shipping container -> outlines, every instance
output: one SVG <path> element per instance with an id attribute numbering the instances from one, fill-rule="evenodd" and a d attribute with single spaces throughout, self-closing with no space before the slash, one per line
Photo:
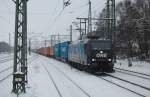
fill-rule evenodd
<path id="1" fill-rule="evenodd" d="M 60 58 L 60 43 L 56 44 L 54 46 L 54 51 L 53 54 L 54 52 L 54 57 L 58 59 Z"/>
<path id="2" fill-rule="evenodd" d="M 60 43 L 60 59 L 63 61 L 67 61 L 68 59 L 68 49 L 70 41 L 68 41 Z"/>
<path id="3" fill-rule="evenodd" d="M 65 42 L 59 43 L 54 45 L 54 57 L 58 59 L 63 61 L 67 61 L 68 59 L 68 51 L 69 43 L 71 42 L 67 41 Z"/>
<path id="4" fill-rule="evenodd" d="M 50 57 L 53 56 L 53 48 L 51 47 L 42 47 L 44 48 L 40 48 L 37 50 L 37 54 L 38 53 L 42 55 Z"/>

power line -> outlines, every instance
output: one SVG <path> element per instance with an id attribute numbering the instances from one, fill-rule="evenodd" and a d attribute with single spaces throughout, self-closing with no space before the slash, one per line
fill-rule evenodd
<path id="1" fill-rule="evenodd" d="M 57 3 L 55 7 L 53 12 L 52 13 L 53 15 L 56 11 L 57 12 L 56 10 L 58 9 L 58 7 L 60 0 L 57 0 Z M 48 27 L 45 28 L 47 29 L 46 32 L 49 32 L 47 31 L 49 28 L 49 24 Z M 49 23 L 51 20 L 50 18 Z M 56 18 L 58 16 L 54 17 Z M 52 22 L 51 26 L 53 24 Z M 55 21 L 55 18 L 54 20 Z"/>
<path id="2" fill-rule="evenodd" d="M 55 24 L 57 20 L 61 15 L 66 7 L 64 7 L 54 19 L 50 26 L 52 28 Z M 87 4 L 80 6 L 80 8 L 87 6 L 89 3 L 85 3 Z M 57 7 L 53 10 L 56 11 Z M 49 29 L 49 25 L 48 27 L 47 31 Z M 66 1 L 69 2 L 70 2 L 70 0 Z M 98 4 L 97 2 L 96 4 Z M 87 11 L 86 9 L 85 11 Z M 79 8 L 79 7 L 78 6 L 78 8 Z M 94 6 L 94 8 L 95 8 L 95 7 Z M 83 15 L 83 12 L 82 13 Z M 80 13 L 80 15 L 81 15 L 81 14 Z"/>
<path id="3" fill-rule="evenodd" d="M 65 6 L 54 19 L 55 20 L 51 23 L 50 27 L 53 27 L 58 18 L 60 17 L 66 7 L 67 6 L 69 5 L 65 5 Z M 87 6 L 89 4 L 87 3 L 84 5 L 80 6 L 80 8 L 83 7 Z M 72 3 L 68 3 L 71 1 L 69 0 L 65 2 L 70 5 Z M 54 10 L 55 13 L 57 11 L 55 10 L 59 7 L 56 6 Z M 48 27 L 47 31 L 49 29 L 49 25 Z M 59 4 L 59 0 L 58 0 L 58 4 Z M 79 8 L 79 7 L 78 6 L 78 8 Z"/>
<path id="4" fill-rule="evenodd" d="M 76 9 L 72 11 L 72 13 L 76 12 L 77 9 L 77 12 L 80 8 L 80 13 L 82 9 L 81 8 L 85 7 L 89 4 L 87 2 L 86 4 L 79 6 L 73 9 Z"/>
<path id="5" fill-rule="evenodd" d="M 59 13 L 54 19 L 55 20 L 51 23 L 50 27 L 52 28 L 55 24 L 55 23 L 57 20 L 57 18 L 59 18 L 63 12 L 65 8 L 63 8 Z"/>
<path id="6" fill-rule="evenodd" d="M 4 2 L 3 3 L 10 13 L 11 12 L 13 11 L 7 6 L 6 1 L 7 0 L 3 0 Z"/>
<path id="7" fill-rule="evenodd" d="M 70 1 L 72 0 L 69 0 L 63 3 L 66 3 L 62 5 L 66 6 L 64 7 L 63 8 L 56 17 L 55 17 L 53 22 L 52 22 L 50 27 L 52 27 L 56 24 L 55 23 L 57 20 L 61 15 L 65 9 L 65 8 L 71 4 Z M 87 6 L 89 4 L 87 3 L 84 5 L 80 6 L 80 8 L 83 7 Z"/>
<path id="8" fill-rule="evenodd" d="M 0 19 L 4 21 L 8 24 L 12 26 L 10 22 L 5 18 L 2 16 L 0 16 Z"/>
<path id="9" fill-rule="evenodd" d="M 10 13 L 12 13 L 13 12 L 10 7 L 9 8 L 7 4 L 9 4 L 5 1 L 7 0 L 4 0 L 0 2 L 4 4 L 0 4 L 4 6 L 3 7 L 7 8 Z"/>
<path id="10" fill-rule="evenodd" d="M 54 9 L 53 14 L 55 13 L 58 7 L 60 0 L 56 0 L 58 1 L 57 4 Z"/>

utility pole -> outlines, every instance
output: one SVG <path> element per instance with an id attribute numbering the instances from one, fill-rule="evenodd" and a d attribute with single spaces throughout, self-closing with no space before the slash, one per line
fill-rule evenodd
<path id="1" fill-rule="evenodd" d="M 65 7 L 65 0 L 63 0 L 63 10 Z"/>
<path id="2" fill-rule="evenodd" d="M 11 53 L 11 34 L 9 32 L 9 41 L 10 51 L 10 55 Z"/>
<path id="3" fill-rule="evenodd" d="M 45 47 L 46 49 L 46 44 L 47 40 L 45 40 Z"/>
<path id="4" fill-rule="evenodd" d="M 107 21 L 106 19 L 107 31 L 107 39 L 110 39 L 112 42 L 113 46 L 113 50 L 114 54 L 113 53 L 114 58 L 114 62 L 116 62 L 116 55 L 115 54 L 116 50 L 116 46 L 115 48 L 116 44 L 116 23 L 115 8 L 115 0 L 107 0 L 107 4 L 106 7 L 107 5 L 106 13 L 106 17 Z"/>
<path id="5" fill-rule="evenodd" d="M 113 38 L 113 42 L 115 46 L 116 43 L 116 20 L 115 7 L 115 0 L 112 0 L 112 26 Z"/>
<path id="6" fill-rule="evenodd" d="M 29 38 L 29 47 L 28 52 L 29 50 L 29 55 L 31 55 L 31 38 Z"/>
<path id="7" fill-rule="evenodd" d="M 82 32 L 81 27 L 82 29 L 81 20 L 80 18 L 80 25 L 79 29 L 80 35 L 80 39 L 82 39 Z"/>
<path id="8" fill-rule="evenodd" d="M 70 25 L 70 40 L 72 43 L 72 25 Z"/>
<path id="9" fill-rule="evenodd" d="M 91 1 L 89 0 L 89 7 L 88 20 L 88 33 L 91 32 L 92 32 L 92 14 L 91 5 Z"/>
<path id="10" fill-rule="evenodd" d="M 84 18 L 85 28 L 85 34 L 84 32 L 85 36 L 87 34 L 86 27 L 87 25 L 85 24 L 87 24 L 85 19 Z"/>
<path id="11" fill-rule="evenodd" d="M 80 34 L 80 39 L 82 39 L 84 34 L 85 36 L 87 33 L 86 34 L 87 30 L 86 32 L 87 27 L 86 29 L 87 25 L 86 24 L 88 20 L 88 18 L 78 18 L 80 17 L 77 18 L 80 22 L 79 30 Z M 85 27 L 84 25 L 85 29 L 82 29 L 82 25 L 84 22 Z M 77 28 L 77 30 L 78 30 L 78 29 Z M 82 31 L 83 30 L 85 31 Z"/>
<path id="12" fill-rule="evenodd" d="M 53 35 L 51 35 L 51 48 L 53 45 Z"/>
<path id="13" fill-rule="evenodd" d="M 112 29 L 113 37 L 113 41 L 114 47 L 113 45 L 114 57 L 114 62 L 116 62 L 116 20 L 115 7 L 115 0 L 112 0 Z"/>
<path id="14" fill-rule="evenodd" d="M 106 13 L 106 17 L 107 21 L 106 19 L 107 31 L 107 38 L 112 40 L 113 43 L 115 43 L 116 39 L 116 30 L 115 32 L 116 28 L 116 22 L 115 9 L 115 0 L 107 0 L 106 8 L 107 6 Z"/>
<path id="15" fill-rule="evenodd" d="M 11 42 L 10 44 L 11 39 L 10 38 L 11 34 L 9 32 L 9 46 L 11 46 Z"/>
<path id="16" fill-rule="evenodd" d="M 106 22 L 107 30 L 106 28 L 107 33 L 106 31 L 107 35 L 106 33 L 107 36 L 107 39 L 111 39 L 112 41 L 111 37 L 110 26 L 110 21 L 112 21 L 108 19 L 110 19 L 110 0 L 107 0 L 106 9 L 107 13 L 106 11 L 106 18 L 107 18 Z"/>
<path id="17" fill-rule="evenodd" d="M 13 89 L 12 91 L 18 95 L 20 94 L 18 93 L 24 92 L 25 94 L 26 90 L 27 76 L 27 1 L 29 0 L 14 0 L 12 1 L 16 4 L 16 8 L 15 25 L 15 37 L 14 42 L 15 40 L 14 47 L 14 59 L 13 76 Z"/>

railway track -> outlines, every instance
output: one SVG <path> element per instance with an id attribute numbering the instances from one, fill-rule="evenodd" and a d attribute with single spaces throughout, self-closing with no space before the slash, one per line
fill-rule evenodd
<path id="1" fill-rule="evenodd" d="M 13 69 L 13 66 L 10 66 L 0 71 L 0 75 L 1 74 L 11 69 Z M 6 79 L 10 77 L 13 73 L 9 73 L 9 74 L 1 79 L 0 78 L 0 82 L 2 82 Z M 33 57 L 29 58 L 28 64 L 32 62 L 36 59 L 38 58 L 36 57 L 31 58 Z"/>
<path id="2" fill-rule="evenodd" d="M 10 73 L 10 71 L 13 67 L 14 66 L 10 66 L 0 71 L 0 73 L 3 77 L 4 73 L 3 75 L 4 72 L 9 72 L 7 75 L 0 79 L 0 82 L 2 82 L 6 79 L 10 77 L 13 73 Z"/>
<path id="3" fill-rule="evenodd" d="M 97 77 L 112 84 L 117 86 L 128 91 L 133 93 L 137 95 L 142 97 L 146 97 L 146 96 L 142 94 L 132 90 L 132 89 L 127 88 L 112 81 L 102 77 L 98 76 L 95 77 Z"/>
<path id="4" fill-rule="evenodd" d="M 57 92 L 59 96 L 60 97 L 62 97 L 62 94 L 61 94 L 59 89 L 54 80 L 51 74 L 45 66 L 45 65 L 42 64 L 42 65 L 46 71 L 49 77 L 54 85 L 54 87 L 55 87 Z"/>
<path id="5" fill-rule="evenodd" d="M 2 54 L 2 56 L 0 58 L 3 57 L 13 56 L 15 54 L 13 53 L 9 53 L 5 54 Z M 1 55 L 1 54 L 0 53 L 0 55 Z"/>
<path id="6" fill-rule="evenodd" d="M 13 66 L 10 66 L 0 71 L 0 73 L 2 73 L 8 70 L 13 68 Z M 28 64 L 35 60 L 37 57 L 32 57 L 34 58 L 29 58 Z"/>
<path id="7" fill-rule="evenodd" d="M 6 58 L 1 58 L 0 60 L 0 64 L 3 63 L 13 60 L 13 57 L 8 57 Z"/>
<path id="8" fill-rule="evenodd" d="M 132 82 L 121 78 L 107 73 L 104 74 L 106 75 L 113 78 L 126 82 L 139 87 L 147 90 L 150 91 L 150 88 L 145 86 L 140 85 L 136 83 L 134 83 Z"/>
<path id="9" fill-rule="evenodd" d="M 2 82 L 6 79 L 10 77 L 12 74 L 13 73 L 9 74 L 8 75 L 1 79 L 0 78 L 0 82 Z"/>
<path id="10" fill-rule="evenodd" d="M 111 75 L 107 73 L 103 73 L 105 74 L 101 74 L 106 76 L 100 76 L 96 74 L 94 76 L 98 77 L 98 78 L 106 81 L 121 88 L 126 90 L 137 95 L 141 97 L 148 97 L 150 93 L 150 88 L 148 87 L 143 86 L 136 83 L 134 83 L 130 81 L 124 79 Z M 135 74 L 139 74 L 149 76 L 149 75 L 141 73 L 138 73 L 138 72 L 134 74 L 129 74 L 126 72 L 126 74 L 134 76 L 145 79 L 149 80 L 149 78 L 146 78 L 142 76 L 136 75 Z M 65 76 L 66 76 L 66 73 L 65 75 L 63 71 L 62 71 L 57 67 L 53 65 L 53 66 Z M 111 77 L 113 79 L 108 79 L 107 77 Z M 52 63 L 48 62 L 51 64 L 54 64 Z M 92 73 L 87 72 L 90 74 Z M 115 78 L 116 81 L 114 81 Z M 117 82 L 122 82 L 120 83 Z M 131 70 L 130 72 L 132 72 Z M 70 79 L 69 77 L 68 79 Z M 139 90 L 141 91 L 138 91 Z"/>
<path id="11" fill-rule="evenodd" d="M 13 66 L 9 66 L 9 67 L 4 69 L 0 71 L 0 73 L 2 73 L 12 68 L 13 68 Z"/>
<path id="12" fill-rule="evenodd" d="M 13 55 L 7 56 L 9 55 L 1 57 L 0 58 L 1 59 L 7 58 Z"/>
<path id="13" fill-rule="evenodd" d="M 68 76 L 62 71 L 57 67 L 53 65 L 52 66 L 58 71 L 67 79 L 74 85 L 81 91 L 88 97 L 91 97 L 89 93 L 88 93 L 75 82 Z M 47 70 L 45 71 L 49 72 L 49 76 L 51 79 L 52 81 L 52 77 L 49 71 Z M 56 84 L 53 79 L 53 82 L 56 86 Z M 52 64 L 54 63 L 51 63 L 48 61 L 47 60 L 48 63 Z M 43 67 L 46 69 L 47 69 L 45 66 Z M 54 87 L 57 88 L 58 89 L 58 87 Z M 62 97 L 62 95 L 59 96 Z M 59 90 L 57 90 L 57 91 L 58 91 Z M 60 91 L 59 92 L 60 94 Z"/>
<path id="14" fill-rule="evenodd" d="M 7 54 L 9 55 L 1 56 L 0 55 L 0 59 L 8 58 L 9 57 L 13 57 L 13 54 Z"/>
<path id="15" fill-rule="evenodd" d="M 0 58 L 0 64 L 3 63 L 13 60 L 13 55 L 9 56 L 6 56 L 2 58 Z"/>
<path id="16" fill-rule="evenodd" d="M 117 70 L 114 71 L 121 73 L 133 76 L 137 77 L 148 80 L 150 81 L 150 78 L 144 76 L 131 72 L 120 70 L 115 69 Z"/>
<path id="17" fill-rule="evenodd" d="M 69 80 L 77 87 L 85 94 L 88 96 L 86 97 L 91 97 L 90 94 L 89 94 L 77 84 L 68 76 L 62 71 L 58 68 L 55 66 L 54 67 L 60 72 Z"/>
<path id="18" fill-rule="evenodd" d="M 150 75 L 148 74 L 138 72 L 129 70 L 119 68 L 115 67 L 114 68 L 114 69 L 119 70 L 126 71 L 137 74 L 144 76 L 150 77 Z"/>
<path id="19" fill-rule="evenodd" d="M 143 93 L 139 93 L 138 91 L 133 89 L 134 88 L 131 88 L 132 87 L 136 87 L 136 90 L 138 88 L 141 90 L 144 90 L 146 92 L 144 93 L 150 92 L 150 88 L 137 84 L 124 79 L 122 79 L 120 78 L 107 73 L 105 73 L 101 74 L 105 76 L 99 76 L 97 75 L 95 76 L 106 81 L 117 86 L 122 88 L 135 94 L 142 97 L 147 97 L 147 95 Z M 124 83 L 131 85 L 130 86 L 130 88 L 121 84 L 117 82 L 120 81 Z M 116 82 L 112 79 L 118 80 Z M 110 79 L 106 77 L 111 77 L 111 79 Z"/>

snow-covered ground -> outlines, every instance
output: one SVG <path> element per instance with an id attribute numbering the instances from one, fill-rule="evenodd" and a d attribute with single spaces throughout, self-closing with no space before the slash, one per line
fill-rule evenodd
<path id="1" fill-rule="evenodd" d="M 141 97 L 131 92 L 121 88 L 108 82 L 94 76 L 83 71 L 80 71 L 71 67 L 65 63 L 60 62 L 53 59 L 38 55 L 33 54 L 35 55 L 30 56 L 32 59 L 37 58 L 34 60 L 29 62 L 28 67 L 28 79 L 27 92 L 24 94 L 20 94 L 19 97 Z M 16 95 L 11 92 L 12 88 L 12 76 L 11 76 L 6 79 L 5 80 L 0 82 L 0 97 L 17 97 Z M 133 65 L 132 69 L 133 71 L 136 67 L 135 71 L 136 70 L 144 69 L 140 71 L 143 72 L 147 73 L 148 71 L 148 63 L 143 63 L 142 61 L 143 67 L 140 63 L 140 66 Z M 122 63 L 121 67 L 119 63 L 115 64 L 115 66 L 128 69 L 128 66 L 126 66 L 126 61 L 122 60 L 119 60 L 121 61 L 117 61 Z M 12 66 L 13 62 L 9 61 L 0 65 L 2 66 L 1 70 L 10 66 Z M 3 76 L 1 74 L 0 77 L 1 79 L 4 75 L 9 75 L 10 71 L 3 73 Z"/>
<path id="2" fill-rule="evenodd" d="M 126 59 L 122 60 L 117 60 L 117 64 L 116 62 L 115 67 L 124 69 L 134 71 L 143 73 L 148 74 L 150 75 L 150 62 L 142 61 L 132 61 L 132 66 L 130 67 L 128 67 L 128 60 Z"/>
<path id="3" fill-rule="evenodd" d="M 0 59 L 9 57 L 13 55 L 13 53 L 0 53 Z"/>

